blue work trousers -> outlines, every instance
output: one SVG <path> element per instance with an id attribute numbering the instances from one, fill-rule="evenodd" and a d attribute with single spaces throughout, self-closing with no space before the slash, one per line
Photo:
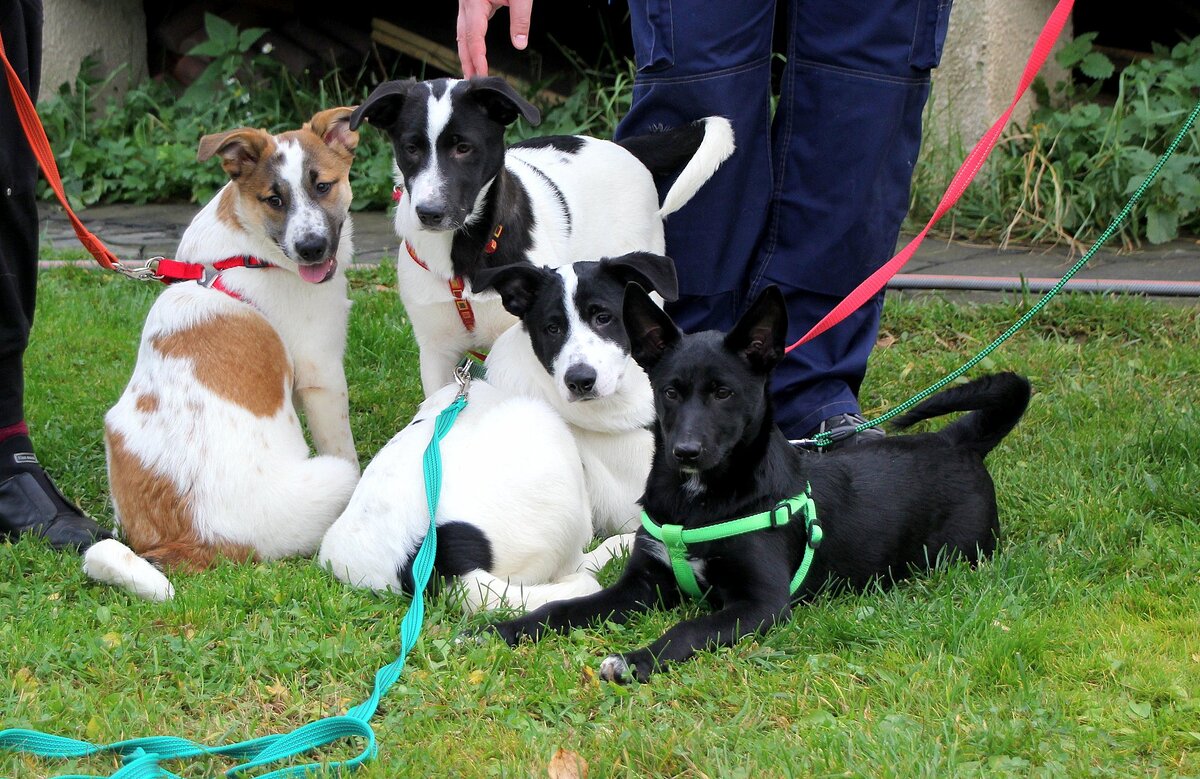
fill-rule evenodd
<path id="1" fill-rule="evenodd" d="M 728 329 L 766 285 L 779 285 L 789 305 L 789 344 L 804 333 L 860 282 L 892 256 L 908 205 L 910 181 L 920 144 L 922 114 L 929 92 L 929 72 L 939 62 L 951 0 L 777 0 L 754 0 L 629 0 L 637 71 L 631 110 L 618 127 L 618 138 L 678 125 L 709 115 L 724 115 L 733 123 L 737 150 L 689 204 L 666 220 L 666 248 L 679 270 L 681 299 L 667 308 L 683 330 Z M 790 353 L 776 371 L 772 385 L 778 423 L 790 437 L 801 437 L 831 415 L 859 411 L 857 395 L 877 333 L 882 293 L 840 325 Z M 771 68 L 777 42 L 785 59 L 777 104 L 774 110 Z"/>

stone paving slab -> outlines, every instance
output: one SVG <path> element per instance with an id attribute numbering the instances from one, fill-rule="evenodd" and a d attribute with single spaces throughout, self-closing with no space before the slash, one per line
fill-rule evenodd
<path id="1" fill-rule="evenodd" d="M 1049 249 L 1005 248 L 927 238 L 904 270 L 904 274 L 997 277 L 1035 277 L 1058 278 L 1081 256 L 1060 246 Z M 182 233 L 197 209 L 194 204 L 97 206 L 85 210 L 79 217 L 123 260 L 132 261 L 157 256 L 172 256 Z M 1077 279 L 1137 279 L 1200 283 L 1200 241 L 1191 239 L 1125 253 L 1106 247 L 1077 275 Z M 388 214 L 382 211 L 354 212 L 356 263 L 371 264 L 396 255 L 399 245 Z M 60 249 L 79 245 L 69 223 L 58 206 L 41 205 L 43 242 Z"/>

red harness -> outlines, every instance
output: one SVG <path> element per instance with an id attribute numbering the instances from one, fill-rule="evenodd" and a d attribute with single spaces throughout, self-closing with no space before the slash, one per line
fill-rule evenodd
<path id="1" fill-rule="evenodd" d="M 454 300 L 457 311 L 464 327 L 469 332 L 473 332 L 476 322 L 474 312 L 469 301 L 464 298 L 465 284 L 462 277 L 456 275 L 449 279 L 448 286 Z M 484 248 L 484 253 L 493 254 L 498 248 L 498 240 L 503 231 L 503 225 L 497 225 Z M 429 271 L 428 265 L 419 258 L 411 244 L 406 239 L 404 245 L 411 259 L 424 270 Z M 399 187 L 395 187 L 392 196 L 393 202 L 399 202 L 403 195 L 403 190 Z"/>
<path id="2" fill-rule="evenodd" d="M 267 269 L 276 266 L 257 257 L 246 255 L 237 255 L 213 263 L 211 267 L 198 263 L 188 263 L 165 258 L 151 260 L 148 266 L 153 270 L 154 278 L 168 284 L 172 284 L 187 281 L 195 281 L 201 285 L 221 292 L 239 301 L 249 303 L 244 296 L 226 286 L 221 276 L 221 272 L 228 269 L 238 267 Z"/>

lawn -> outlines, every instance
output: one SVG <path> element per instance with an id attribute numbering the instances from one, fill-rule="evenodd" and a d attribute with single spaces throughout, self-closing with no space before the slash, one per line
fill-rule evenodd
<path id="1" fill-rule="evenodd" d="M 976 371 L 1010 369 L 1031 377 L 1036 393 L 1022 425 L 990 456 L 1005 535 L 995 559 L 975 569 L 957 565 L 886 591 L 821 599 L 763 638 L 702 655 L 641 685 L 625 688 L 598 683 L 591 669 L 608 650 L 641 646 L 680 617 L 663 612 L 510 649 L 499 642 L 456 644 L 456 633 L 474 623 L 435 597 L 423 635 L 374 722 L 381 752 L 362 777 L 545 776 L 556 749 L 570 750 L 588 762 L 591 777 L 1026 776 L 1200 776 L 1200 417 L 1200 307 L 1075 295 L 1055 302 Z M 152 604 L 86 581 L 75 558 L 54 554 L 38 539 L 0 546 L 1 727 L 29 727 L 100 742 L 166 733 L 213 744 L 279 732 L 357 704 L 368 695 L 375 670 L 395 657 L 406 598 L 349 590 L 307 561 L 225 566 L 204 574 L 174 577 L 179 595 L 169 604 Z M 65 491 L 103 522 L 110 522 L 101 434 L 103 411 L 116 400 L 130 372 L 142 319 L 158 289 L 96 272 L 67 269 L 44 273 L 29 366 L 29 418 L 40 455 Z M 985 304 L 954 304 L 936 297 L 890 297 L 862 397 L 868 413 L 886 410 L 959 365 L 1024 311 L 1031 301 L 1015 296 Z M 363 463 L 404 423 L 418 400 L 415 347 L 394 290 L 394 275 L 387 268 L 353 271 L 353 309 L 347 363 L 352 393 L 352 422 Z M 112 757 L 57 766 L 22 756 L 0 755 L 0 775 L 25 778 L 70 772 L 108 774 L 120 767 Z M 231 764 L 216 760 L 172 768 L 187 777 L 212 776 Z M 331 760 L 358 752 L 344 744 L 325 753 Z"/>

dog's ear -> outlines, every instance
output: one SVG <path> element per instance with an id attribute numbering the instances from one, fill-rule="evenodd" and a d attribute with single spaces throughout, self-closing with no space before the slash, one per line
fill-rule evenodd
<path id="1" fill-rule="evenodd" d="M 766 374 L 784 357 L 786 345 L 788 319 L 784 297 L 778 287 L 771 285 L 764 289 L 724 339 L 725 348 L 744 359 L 753 371 Z"/>
<path id="2" fill-rule="evenodd" d="M 668 257 L 647 252 L 634 252 L 613 258 L 603 258 L 600 262 L 601 266 L 619 280 L 626 283 L 636 282 L 648 291 L 656 291 L 667 301 L 674 301 L 678 299 L 678 284 L 675 266 L 672 260 Z"/>
<path id="3" fill-rule="evenodd" d="M 467 80 L 467 89 L 464 96 L 478 103 L 492 120 L 502 125 L 511 125 L 520 115 L 532 126 L 540 125 L 541 115 L 539 110 L 519 95 L 514 88 L 501 77 L 477 77 Z"/>
<path id="4" fill-rule="evenodd" d="M 272 136 L 264 130 L 249 128 L 238 128 L 227 132 L 208 135 L 201 138 L 197 154 L 198 161 L 204 162 L 216 155 L 222 156 L 222 167 L 233 180 L 253 169 L 263 157 L 268 155 L 274 144 Z"/>
<path id="5" fill-rule="evenodd" d="M 403 106 L 405 100 L 409 98 L 418 86 L 418 82 L 414 79 L 388 81 L 378 85 L 361 105 L 353 110 L 349 118 L 348 130 L 357 131 L 362 123 L 366 121 L 378 127 L 385 129 L 394 124 Z"/>
<path id="6" fill-rule="evenodd" d="M 631 345 L 631 356 L 648 374 L 666 352 L 676 346 L 682 337 L 682 333 L 668 315 L 650 298 L 648 293 L 637 283 L 631 282 L 626 285 L 623 304 L 623 320 Z"/>
<path id="7" fill-rule="evenodd" d="M 350 119 L 355 108 L 351 107 L 338 107 L 321 111 L 314 115 L 304 127 L 315 133 L 327 146 L 343 148 L 352 153 L 356 148 L 360 139 L 358 133 L 350 129 Z"/>
<path id="8" fill-rule="evenodd" d="M 524 263 L 514 263 L 493 268 L 485 268 L 475 272 L 471 279 L 472 291 L 477 292 L 493 288 L 500 294 L 504 308 L 516 317 L 524 319 L 551 274 L 547 269 Z"/>

